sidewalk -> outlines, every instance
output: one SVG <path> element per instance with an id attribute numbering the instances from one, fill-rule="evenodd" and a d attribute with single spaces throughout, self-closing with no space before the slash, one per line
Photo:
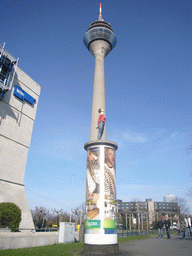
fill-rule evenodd
<path id="1" fill-rule="evenodd" d="M 120 252 L 120 256 L 151 256 L 161 256 L 165 255 L 172 256 L 192 256 L 192 241 L 187 238 L 185 240 L 181 239 L 181 235 L 173 235 L 172 234 L 171 239 L 167 239 L 167 237 L 160 239 L 156 237 L 152 237 L 148 239 L 138 240 L 128 242 L 120 244 L 119 245 Z"/>

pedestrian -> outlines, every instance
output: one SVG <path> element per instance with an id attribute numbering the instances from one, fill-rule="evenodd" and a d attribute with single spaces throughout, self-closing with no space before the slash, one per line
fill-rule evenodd
<path id="1" fill-rule="evenodd" d="M 180 232 L 180 221 L 178 221 L 177 226 L 177 233 L 179 236 Z"/>
<path id="2" fill-rule="evenodd" d="M 161 217 L 160 217 L 158 221 L 158 235 L 159 239 L 163 238 L 163 230 L 164 224 Z"/>
<path id="3" fill-rule="evenodd" d="M 170 239 L 171 238 L 170 235 L 170 224 L 171 226 L 170 221 L 168 217 L 165 217 L 165 221 L 164 222 L 167 234 L 167 238 Z"/>
<path id="4" fill-rule="evenodd" d="M 188 233 L 189 239 L 191 238 L 191 219 L 188 215 L 187 213 L 186 216 L 184 220 L 185 222 Z"/>
<path id="5" fill-rule="evenodd" d="M 104 111 L 101 107 L 98 111 L 99 112 L 99 116 L 97 124 L 99 126 L 95 127 L 98 129 L 98 135 L 97 139 L 100 140 L 101 140 L 101 138 L 103 134 L 105 124 L 106 120 L 105 116 L 104 115 Z"/>
<path id="6" fill-rule="evenodd" d="M 186 229 L 186 225 L 185 221 L 181 220 L 180 226 L 180 230 L 182 234 L 182 238 L 185 239 L 185 234 L 187 227 Z"/>

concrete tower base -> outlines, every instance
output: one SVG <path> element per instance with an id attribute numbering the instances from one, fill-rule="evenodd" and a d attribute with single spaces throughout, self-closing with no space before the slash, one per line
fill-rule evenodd
<path id="1" fill-rule="evenodd" d="M 21 210 L 21 221 L 19 227 L 20 230 L 24 229 L 23 230 L 31 232 L 31 230 L 35 230 L 34 224 L 32 218 L 32 217 L 29 206 L 27 200 L 26 193 L 24 188 L 24 184 L 20 184 L 8 182 L 1 180 L 0 181 L 0 203 L 4 202 L 8 202 L 16 204 Z M 6 194 L 5 192 L 6 190 Z"/>
<path id="2" fill-rule="evenodd" d="M 102 255 L 100 256 L 105 255 L 115 255 L 119 254 L 119 246 L 118 244 L 108 245 L 96 245 L 84 244 L 84 249 L 83 247 L 82 255 Z"/>

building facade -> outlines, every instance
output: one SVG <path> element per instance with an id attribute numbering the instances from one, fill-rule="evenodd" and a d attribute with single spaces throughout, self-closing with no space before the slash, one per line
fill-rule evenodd
<path id="1" fill-rule="evenodd" d="M 34 229 L 34 225 L 33 222 L 24 187 L 24 177 L 28 153 L 31 141 L 33 126 L 35 119 L 40 92 L 41 87 L 30 77 L 18 67 L 16 69 L 16 59 L 11 56 L 3 47 L 0 47 L 0 127 L 0 202 L 11 202 L 16 204 L 21 209 L 22 219 L 20 225 L 20 229 Z"/>
<path id="2" fill-rule="evenodd" d="M 163 199 L 164 202 L 177 202 L 177 197 L 173 196 L 175 195 L 169 195 L 168 193 Z"/>
<path id="3" fill-rule="evenodd" d="M 143 220 L 149 222 L 147 223 L 151 224 L 156 220 L 157 220 L 159 216 L 163 214 L 169 216 L 169 217 L 176 216 L 178 215 L 179 211 L 178 203 L 176 202 L 155 202 L 154 203 L 152 199 L 146 199 L 146 201 L 144 202 L 124 202 L 121 200 L 117 200 L 117 207 L 119 215 L 127 215 L 127 214 L 133 217 L 134 216 L 138 216 L 138 214 L 142 215 Z"/>

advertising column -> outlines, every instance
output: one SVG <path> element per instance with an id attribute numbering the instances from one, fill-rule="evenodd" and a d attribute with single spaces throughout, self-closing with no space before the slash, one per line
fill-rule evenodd
<path id="1" fill-rule="evenodd" d="M 85 244 L 96 245 L 110 245 L 117 244 L 117 233 L 116 210 L 116 185 L 115 180 L 116 176 L 115 161 L 115 148 L 111 146 L 105 145 L 98 145 L 96 146 L 87 148 L 87 169 L 86 192 L 86 212 L 85 235 Z"/>

